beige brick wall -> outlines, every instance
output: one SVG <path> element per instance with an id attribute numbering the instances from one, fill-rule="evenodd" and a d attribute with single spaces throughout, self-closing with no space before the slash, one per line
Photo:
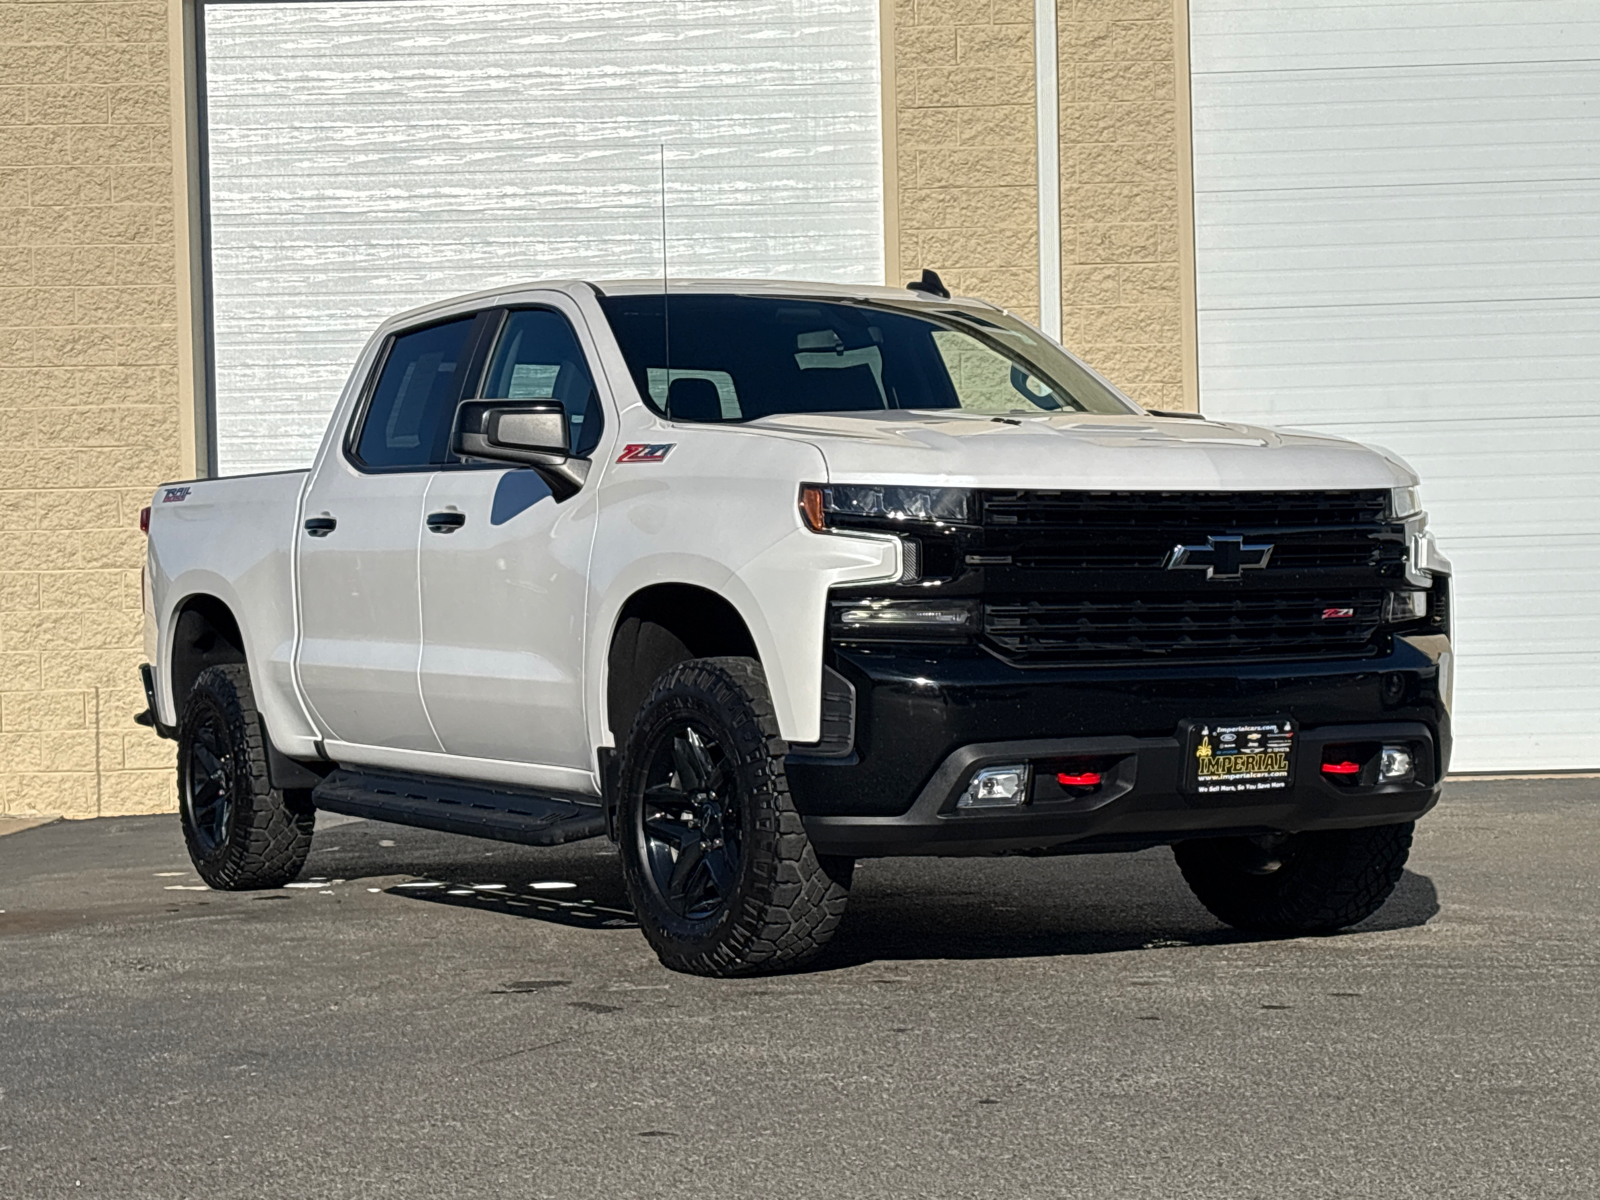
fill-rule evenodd
<path id="1" fill-rule="evenodd" d="M 1140 402 L 1159 408 L 1195 407 L 1185 388 L 1185 309 L 1193 304 L 1185 287 L 1184 206 L 1189 204 L 1187 110 L 1179 110 L 1180 52 L 1187 53 L 1180 22 L 1187 8 L 1170 0 L 1060 0 L 1057 7 L 1060 103 L 1063 341 Z"/>
<path id="2" fill-rule="evenodd" d="M 891 58 L 898 241 L 898 283 L 927 267 L 937 270 L 954 292 L 983 296 L 1036 320 L 1038 313 L 1038 249 L 1033 0 L 885 0 L 892 3 Z"/>
<path id="3" fill-rule="evenodd" d="M 170 747 L 130 721 L 144 703 L 135 673 L 141 659 L 140 570 L 144 548 L 136 518 L 156 482 L 180 475 L 168 10 L 157 3 L 0 3 L 0 528 L 6 552 L 0 566 L 0 812 L 88 815 L 169 809 L 175 803 Z"/>
<path id="4" fill-rule="evenodd" d="M 1194 407 L 1192 299 L 1184 206 L 1189 204 L 1187 108 L 1181 106 L 1187 11 L 1185 0 L 1057 0 L 1060 130 L 1063 339 L 1137 399 L 1156 407 Z M 899 226 L 889 268 L 893 283 L 909 279 L 923 266 L 936 268 L 955 291 L 986 297 L 1037 320 L 1039 301 L 1034 0 L 884 0 L 890 7 L 888 87 L 893 141 L 891 228 Z"/>

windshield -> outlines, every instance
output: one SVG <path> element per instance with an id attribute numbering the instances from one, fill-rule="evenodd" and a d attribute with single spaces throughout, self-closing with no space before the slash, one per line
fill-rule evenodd
<path id="1" fill-rule="evenodd" d="M 1138 411 L 1035 330 L 997 311 L 978 313 L 921 302 L 835 301 L 711 294 L 605 296 L 601 301 L 638 388 L 652 406 L 677 421 L 746 421 L 776 414 L 888 410 L 961 410 L 999 415 L 1064 411 L 1123 416 Z"/>

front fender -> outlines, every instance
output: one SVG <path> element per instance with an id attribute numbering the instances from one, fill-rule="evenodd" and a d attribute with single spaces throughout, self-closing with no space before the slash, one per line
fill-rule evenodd
<path id="1" fill-rule="evenodd" d="M 839 584 L 897 577 L 900 571 L 898 542 L 889 537 L 846 537 L 812 534 L 798 527 L 735 569 L 702 554 L 662 552 L 629 562 L 619 570 L 595 608 L 586 674 L 592 740 L 596 746 L 615 746 L 628 732 L 609 729 L 605 699 L 612 636 L 628 599 L 646 588 L 668 582 L 697 586 L 722 596 L 737 610 L 749 630 L 766 673 L 781 734 L 791 742 L 815 742 L 821 734 L 821 675 L 828 589 Z"/>

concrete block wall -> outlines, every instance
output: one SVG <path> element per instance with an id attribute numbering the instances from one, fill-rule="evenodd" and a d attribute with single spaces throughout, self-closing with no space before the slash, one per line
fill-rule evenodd
<path id="1" fill-rule="evenodd" d="M 1063 340 L 1134 398 L 1154 408 L 1186 408 L 1183 355 L 1183 205 L 1191 204 L 1184 161 L 1188 130 L 1180 127 L 1178 56 L 1188 45 L 1178 22 L 1186 19 L 1186 6 L 1167 0 L 1059 0 L 1057 11 L 1060 112 Z"/>
<path id="2" fill-rule="evenodd" d="M 142 658 L 140 576 L 144 547 L 137 516 L 157 483 L 181 474 L 177 365 L 177 291 L 174 259 L 172 123 L 168 89 L 169 28 L 166 2 L 0 3 L 0 539 L 0 813 L 59 813 L 74 817 L 171 809 L 175 801 L 171 746 L 130 720 L 145 705 L 135 673 Z"/>
<path id="3" fill-rule="evenodd" d="M 955 293 L 983 296 L 1036 320 L 1039 296 L 1033 0 L 885 0 L 893 3 L 893 54 L 899 273 L 908 281 L 924 267 L 934 268 Z"/>
<path id="4" fill-rule="evenodd" d="M 1188 196 L 1186 111 L 1179 104 L 1186 4 L 1172 0 L 1057 0 L 1063 339 L 1136 399 L 1156 407 L 1189 408 L 1184 379 L 1184 213 Z M 936 268 L 955 291 L 984 296 L 1035 320 L 1039 312 L 1036 96 L 1034 61 L 1034 0 L 884 0 L 892 6 L 895 186 L 898 274 L 908 280 L 922 267 Z"/>

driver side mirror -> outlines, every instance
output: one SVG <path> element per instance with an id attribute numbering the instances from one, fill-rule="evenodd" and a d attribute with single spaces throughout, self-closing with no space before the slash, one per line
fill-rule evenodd
<path id="1" fill-rule="evenodd" d="M 569 419 L 562 403 L 551 400 L 521 401 L 493 400 L 464 403 L 459 407 L 451 443 L 452 451 L 462 457 L 532 467 L 544 478 L 557 502 L 565 501 L 580 490 L 587 476 L 590 461 L 569 455 Z"/>

